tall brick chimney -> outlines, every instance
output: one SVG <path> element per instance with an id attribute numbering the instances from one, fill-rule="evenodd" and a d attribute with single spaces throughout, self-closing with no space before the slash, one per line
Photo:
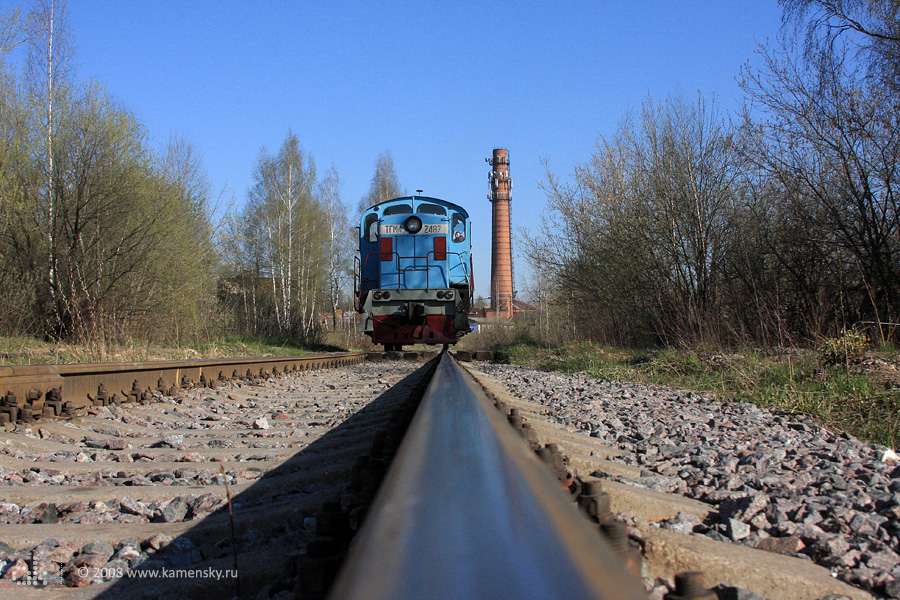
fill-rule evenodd
<path id="1" fill-rule="evenodd" d="M 511 318 L 513 314 L 513 271 L 511 247 L 510 218 L 510 208 L 512 181 L 509 175 L 509 162 L 507 148 L 494 148 L 492 157 L 487 160 L 492 167 L 489 177 L 491 192 L 487 197 L 492 203 L 492 248 L 490 297 L 491 301 L 491 309 L 498 318 Z"/>

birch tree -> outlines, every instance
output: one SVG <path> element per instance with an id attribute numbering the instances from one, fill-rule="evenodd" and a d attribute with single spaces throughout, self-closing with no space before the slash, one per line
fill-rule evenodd
<path id="1" fill-rule="evenodd" d="M 349 282 L 353 249 L 355 240 L 346 215 L 346 208 L 340 197 L 341 180 L 336 169 L 333 165 L 320 184 L 320 196 L 327 225 L 327 248 L 326 291 L 334 328 L 337 329 L 339 325 L 337 313 L 345 289 Z"/>
<path id="2" fill-rule="evenodd" d="M 396 173 L 392 156 L 389 150 L 384 150 L 376 159 L 375 171 L 370 184 L 369 192 L 361 198 L 357 207 L 359 215 L 363 213 L 368 207 L 402 195 L 400 184 Z"/>
<path id="3" fill-rule="evenodd" d="M 322 209 L 316 197 L 316 174 L 314 160 L 301 149 L 297 136 L 289 132 L 278 153 L 272 157 L 264 148 L 260 153 L 254 176 L 256 182 L 249 194 L 246 214 L 248 222 L 254 223 L 255 230 L 246 233 L 261 263 L 261 277 L 269 282 L 272 308 L 277 331 L 281 335 L 296 335 L 303 339 L 313 338 L 317 330 L 324 284 L 328 231 Z"/>
<path id="4" fill-rule="evenodd" d="M 45 106 L 43 127 L 45 144 L 44 151 L 45 187 L 42 193 L 46 215 L 44 226 L 48 249 L 47 269 L 50 300 L 56 309 L 56 320 L 60 329 L 64 328 L 64 299 L 60 297 L 57 269 L 58 254 L 57 241 L 57 223 L 58 185 L 54 163 L 54 142 L 57 124 L 55 119 L 59 96 L 70 75 L 68 66 L 71 48 L 67 11 L 65 0 L 37 0 L 33 9 L 28 16 L 28 52 L 26 60 L 27 79 L 32 97 L 42 102 Z"/>

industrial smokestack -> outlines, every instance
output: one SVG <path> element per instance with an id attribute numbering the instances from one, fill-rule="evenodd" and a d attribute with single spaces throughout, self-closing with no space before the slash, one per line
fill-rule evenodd
<path id="1" fill-rule="evenodd" d="M 491 273 L 491 309 L 498 318 L 511 318 L 513 314 L 513 272 L 511 248 L 510 217 L 510 207 L 512 182 L 509 175 L 509 162 L 507 148 L 496 148 L 488 161 L 492 168 L 489 177 L 492 192 L 487 197 L 492 203 L 492 250 Z"/>

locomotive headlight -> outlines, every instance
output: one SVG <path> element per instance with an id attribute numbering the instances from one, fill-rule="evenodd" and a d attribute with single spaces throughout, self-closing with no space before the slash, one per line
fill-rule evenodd
<path id="1" fill-rule="evenodd" d="M 454 295 L 452 290 L 447 290 L 444 295 L 444 298 L 448 300 L 449 300 L 453 299 Z"/>
<path id="2" fill-rule="evenodd" d="M 386 291 L 385 290 L 382 294 L 383 299 L 388 300 L 390 297 L 390 292 Z"/>
<path id="3" fill-rule="evenodd" d="M 412 217 L 407 218 L 404 224 L 405 229 L 410 233 L 415 234 L 422 230 L 422 223 L 421 219 L 415 216 L 410 216 Z"/>
<path id="4" fill-rule="evenodd" d="M 442 291 L 438 291 L 436 295 L 438 299 L 443 299 L 444 297 L 444 292 Z"/>
<path id="5" fill-rule="evenodd" d="M 373 296 L 375 300 L 379 300 L 382 299 L 382 292 L 378 291 L 376 291 Z"/>

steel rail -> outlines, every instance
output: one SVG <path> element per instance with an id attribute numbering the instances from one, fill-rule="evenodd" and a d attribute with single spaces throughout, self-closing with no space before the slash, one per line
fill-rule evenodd
<path id="1" fill-rule="evenodd" d="M 29 390 L 36 390 L 42 398 L 53 388 L 60 388 L 63 402 L 70 402 L 79 407 L 92 404 L 91 396 L 96 398 L 100 384 L 105 385 L 109 393 L 127 397 L 136 384 L 138 390 L 156 390 L 162 384 L 166 387 L 180 387 L 183 381 L 199 384 L 202 376 L 209 380 L 230 379 L 236 376 L 265 376 L 274 372 L 315 369 L 353 363 L 365 360 L 366 354 L 360 351 L 299 356 L 242 358 L 79 364 L 8 366 L 0 366 L 0 396 L 13 391 L 20 403 L 25 401 Z"/>
<path id="2" fill-rule="evenodd" d="M 623 561 L 575 507 L 556 479 L 496 409 L 472 377 L 444 352 L 413 420 L 331 592 L 331 600 L 424 598 L 433 599 L 562 598 L 647 599 L 640 583 L 626 571 Z"/>

